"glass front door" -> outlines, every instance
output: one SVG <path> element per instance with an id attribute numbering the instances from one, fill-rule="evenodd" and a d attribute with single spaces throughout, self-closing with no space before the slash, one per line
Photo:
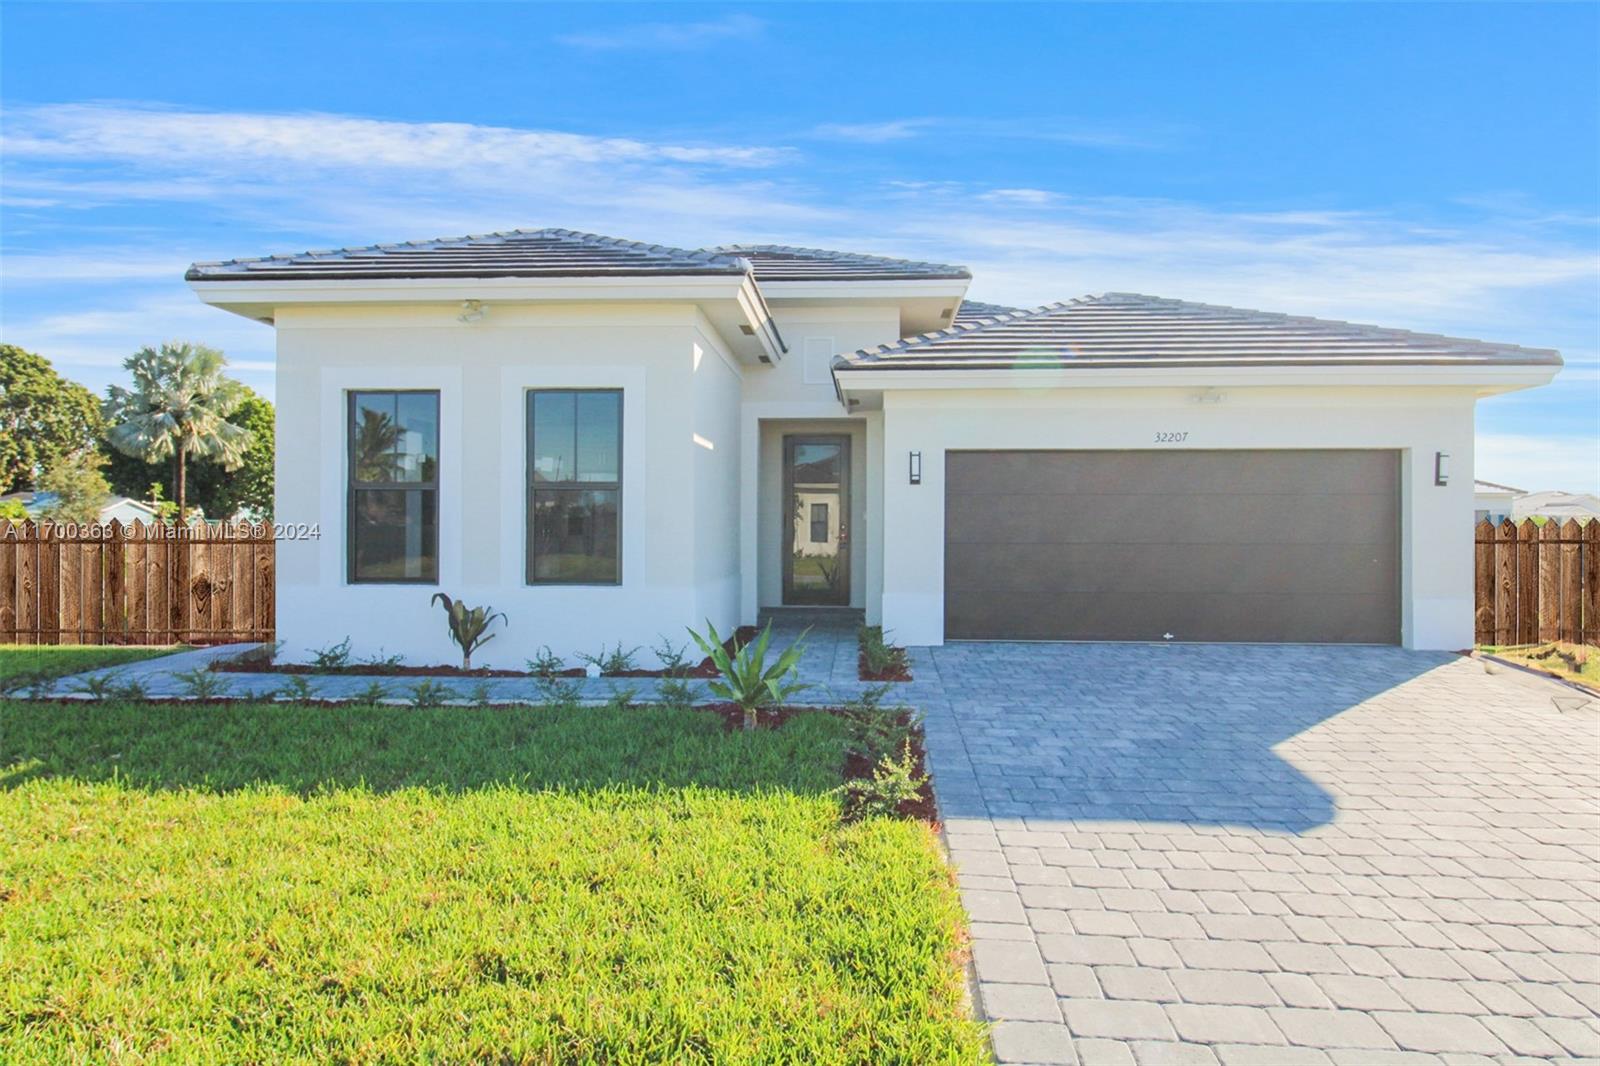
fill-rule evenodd
<path id="1" fill-rule="evenodd" d="M 784 438 L 784 520 L 783 601 L 785 605 L 850 605 L 850 583 L 848 487 L 850 461 L 848 436 L 788 436 Z"/>

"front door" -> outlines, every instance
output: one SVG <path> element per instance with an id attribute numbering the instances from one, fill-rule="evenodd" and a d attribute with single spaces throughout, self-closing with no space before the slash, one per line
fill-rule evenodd
<path id="1" fill-rule="evenodd" d="M 783 601 L 784 605 L 850 605 L 849 519 L 848 515 L 850 455 L 847 435 L 796 435 L 784 437 L 784 485 Z"/>

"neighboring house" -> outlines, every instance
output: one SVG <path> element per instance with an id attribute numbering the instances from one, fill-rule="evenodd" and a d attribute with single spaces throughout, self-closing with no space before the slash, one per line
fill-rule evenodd
<path id="1" fill-rule="evenodd" d="M 1512 502 L 1511 517 L 1517 521 L 1533 517 L 1541 517 L 1562 521 L 1573 519 L 1583 522 L 1600 517 L 1600 497 L 1593 494 L 1571 493 L 1556 491 L 1539 491 L 1519 494 Z"/>
<path id="2" fill-rule="evenodd" d="M 1515 498 L 1523 494 L 1524 490 L 1477 479 L 1474 483 L 1474 522 L 1487 520 L 1498 525 L 1513 514 L 1512 504 Z"/>
<path id="3" fill-rule="evenodd" d="M 136 520 L 148 524 L 157 521 L 155 509 L 148 503 L 123 496 L 112 496 L 101 507 L 98 521 L 104 524 L 116 520 L 126 525 Z M 54 493 L 38 493 L 23 491 L 0 496 L 0 501 L 17 501 L 26 508 L 30 516 L 36 518 L 51 506 L 56 497 Z"/>
<path id="4" fill-rule="evenodd" d="M 1022 311 L 967 303 L 968 270 L 940 264 L 769 245 L 682 250 L 559 230 L 535 230 L 195 265 L 186 276 L 202 300 L 277 328 L 277 520 L 317 524 L 322 538 L 279 544 L 277 622 L 291 654 L 342 639 L 432 662 L 447 656 L 443 621 L 427 599 L 435 589 L 507 612 L 510 626 L 481 656 L 491 666 L 518 665 L 542 644 L 567 657 L 612 642 L 646 646 L 711 621 L 724 631 L 784 605 L 850 605 L 911 646 L 964 638 L 1374 642 L 1457 649 L 1473 643 L 1472 447 L 1477 398 L 1548 383 L 1561 363 L 1555 352 L 1114 292 Z"/>

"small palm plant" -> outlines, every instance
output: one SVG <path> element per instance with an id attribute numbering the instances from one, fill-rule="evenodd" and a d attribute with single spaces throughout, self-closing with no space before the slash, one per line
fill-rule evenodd
<path id="1" fill-rule="evenodd" d="M 708 682 L 713 694 L 736 704 L 743 712 L 745 730 L 755 729 L 759 709 L 779 703 L 809 685 L 788 679 L 795 673 L 803 649 L 805 632 L 781 654 L 770 668 L 764 664 L 771 635 L 770 622 L 756 640 L 739 648 L 730 656 L 714 626 L 708 619 L 706 637 L 690 629 L 690 636 L 712 661 L 721 679 Z"/>
<path id="2" fill-rule="evenodd" d="M 463 671 L 471 671 L 471 657 L 474 651 L 493 638 L 494 634 L 485 634 L 489 627 L 496 619 L 509 624 L 504 613 L 496 612 L 490 607 L 468 608 L 462 601 L 454 600 L 443 592 L 432 595 L 430 603 L 442 602 L 448 617 L 448 631 L 451 638 L 463 651 Z"/>

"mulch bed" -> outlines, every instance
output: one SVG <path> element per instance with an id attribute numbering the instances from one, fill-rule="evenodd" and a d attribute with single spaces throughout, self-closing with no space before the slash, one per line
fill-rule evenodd
<path id="1" fill-rule="evenodd" d="M 209 667 L 212 671 L 231 673 L 269 673 L 323 676 L 343 676 L 494 678 L 526 678 L 544 676 L 525 670 L 476 668 L 469 671 L 450 665 L 415 666 L 381 663 L 357 663 L 335 668 L 320 668 L 310 664 L 264 662 L 247 654 L 238 658 L 213 661 Z M 603 673 L 603 677 L 632 678 L 651 678 L 678 677 L 696 679 L 717 678 L 719 674 L 709 655 L 695 666 L 676 671 L 638 669 Z M 723 646 L 731 655 L 757 635 L 758 631 L 754 626 L 739 627 Z M 558 672 L 552 676 L 564 678 L 581 678 L 587 675 L 584 667 L 573 667 Z"/>
<path id="2" fill-rule="evenodd" d="M 919 820 L 937 826 L 938 814 L 931 779 L 927 772 L 925 738 L 920 726 L 910 728 L 910 747 L 916 774 L 926 777 L 916 797 L 898 804 L 895 812 L 902 817 Z M 760 709 L 757 715 L 757 729 L 778 729 L 795 716 L 803 714 L 844 714 L 843 708 L 780 706 Z M 142 697 L 138 703 L 161 706 L 196 706 L 272 702 L 259 697 L 215 697 L 204 699 L 172 697 Z M 721 716 L 725 731 L 732 732 L 744 729 L 743 711 L 734 703 L 694 704 L 687 709 Z M 872 760 L 860 752 L 853 751 L 847 754 L 843 768 L 843 776 L 846 781 L 872 779 L 876 767 Z M 312 698 L 291 701 L 294 705 L 336 709 L 347 708 L 352 701 Z M 29 702 L 78 705 L 91 700 L 50 697 Z M 495 709 L 524 708 L 527 704 L 502 704 L 488 703 L 472 709 Z M 910 711 L 897 718 L 901 726 L 912 726 Z M 469 708 L 441 707 L 418 708 L 465 710 Z"/>
<path id="3" fill-rule="evenodd" d="M 897 664 L 886 671 L 875 673 L 869 671 L 865 652 L 860 653 L 858 657 L 858 675 L 860 680 L 880 682 L 909 682 L 913 680 L 909 667 L 909 659 L 903 649 L 897 649 L 900 653 Z"/>

